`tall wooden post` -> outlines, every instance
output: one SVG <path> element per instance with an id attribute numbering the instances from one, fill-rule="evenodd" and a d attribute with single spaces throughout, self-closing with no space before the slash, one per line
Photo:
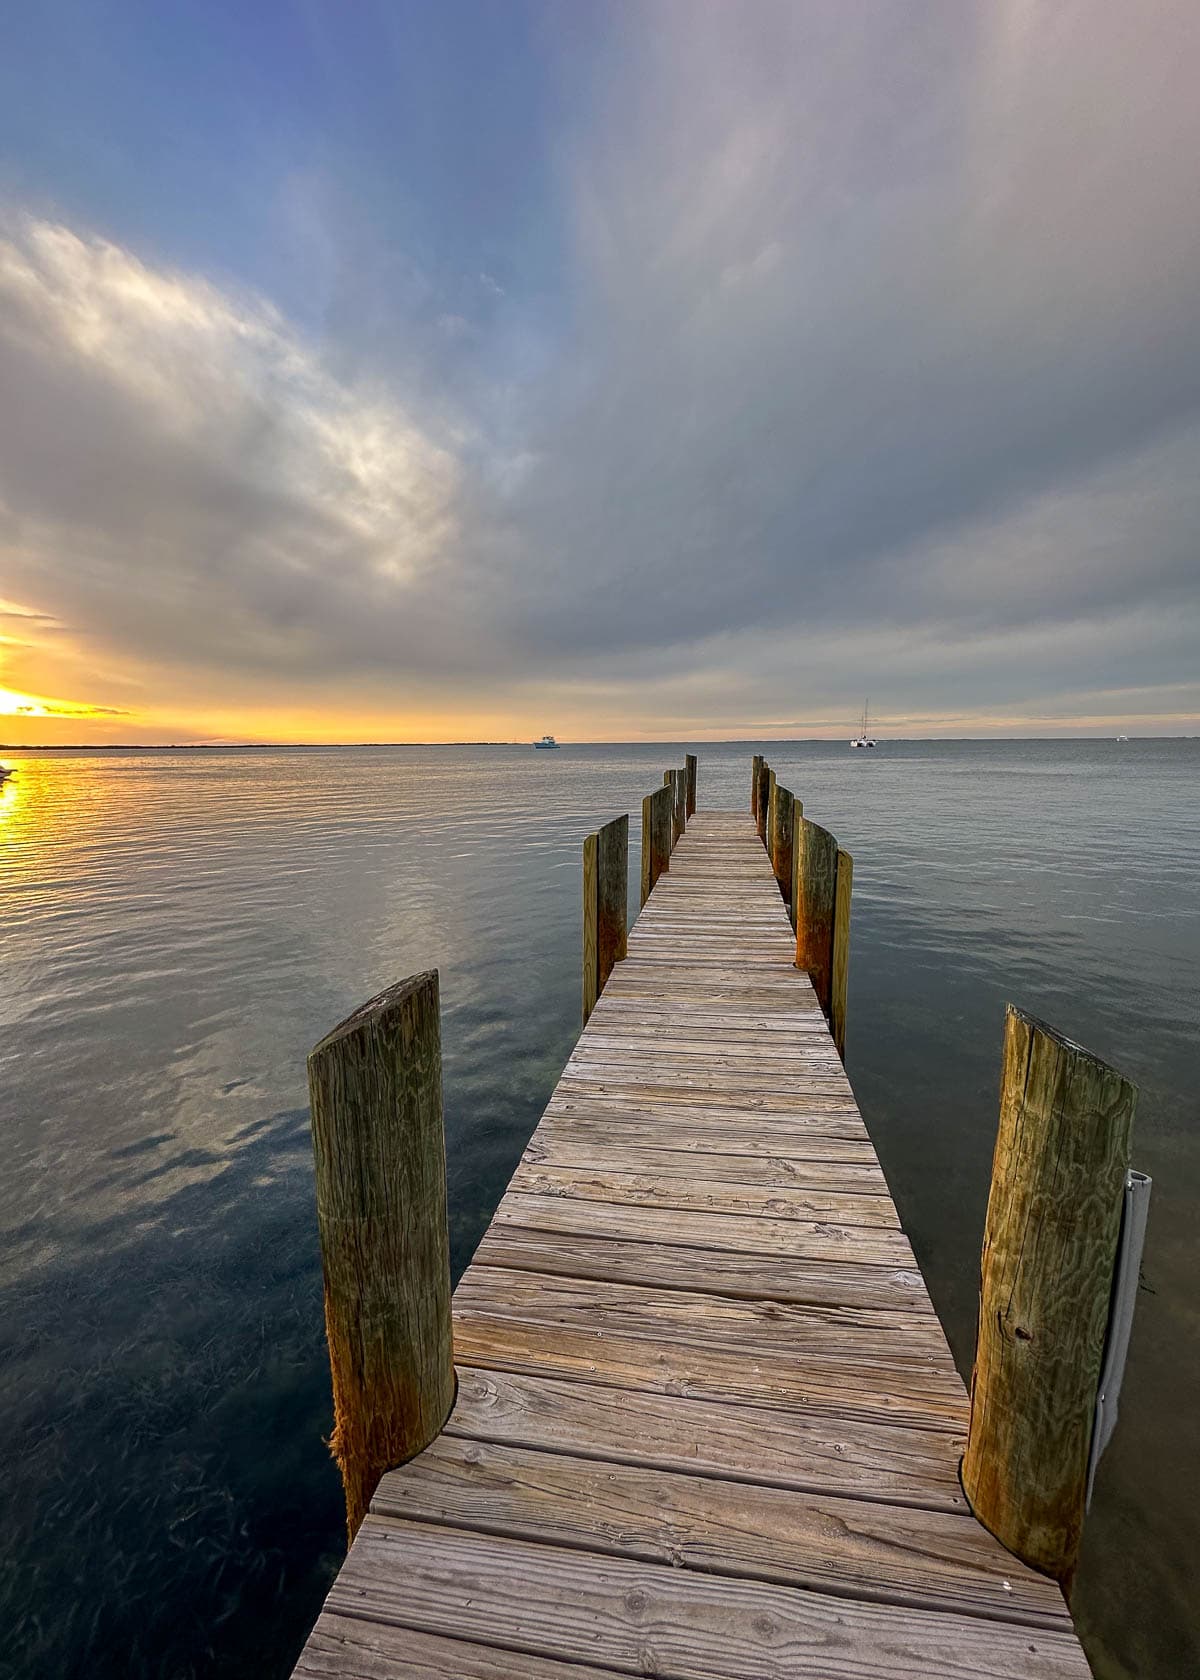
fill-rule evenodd
<path id="1" fill-rule="evenodd" d="M 665 785 L 643 799 L 642 816 L 641 904 L 644 905 L 660 875 L 669 868 L 674 805 L 672 791 L 669 785 Z"/>
<path id="2" fill-rule="evenodd" d="M 999 1123 L 981 1262 L 980 1309 L 967 1447 L 962 1466 L 963 1487 L 976 1516 L 1020 1559 L 1070 1587 L 1080 1546 L 1090 1446 L 1119 1235 L 1136 1089 L 1092 1054 L 1010 1005 L 1007 1010 Z"/>
<path id="3" fill-rule="evenodd" d="M 830 1019 L 833 990 L 833 943 L 838 851 L 837 842 L 830 832 L 803 817 L 796 826 L 794 846 L 794 915 L 796 934 L 796 966 L 809 974 L 823 1012 Z"/>
<path id="4" fill-rule="evenodd" d="M 752 759 L 752 769 L 750 795 L 750 814 L 757 819 L 758 805 L 758 787 L 760 774 L 764 760 L 762 754 L 755 754 Z"/>
<path id="5" fill-rule="evenodd" d="M 845 1049 L 853 859 L 849 853 L 838 847 L 836 855 L 831 988 L 829 1019 L 831 1033 L 840 1056 L 845 1060 Z"/>
<path id="6" fill-rule="evenodd" d="M 626 957 L 627 943 L 628 845 L 628 816 L 622 815 L 585 838 L 583 866 L 583 1021 L 585 1025 L 616 962 Z"/>
<path id="7" fill-rule="evenodd" d="M 325 1320 L 333 1389 L 334 1421 L 331 1449 L 343 1477 L 349 1537 L 353 1540 L 381 1474 L 421 1452 L 441 1432 L 454 1399 L 441 1065 L 438 974 L 434 971 L 412 976 L 366 1003 L 322 1040 L 307 1058 L 318 1218 L 324 1277 Z"/>
<path id="8" fill-rule="evenodd" d="M 778 783 L 775 771 L 768 768 L 768 783 L 767 812 L 764 836 L 764 843 L 769 857 L 773 854 L 774 832 Z"/>
<path id="9" fill-rule="evenodd" d="M 672 818 L 671 831 L 671 847 L 672 851 L 685 830 L 686 824 L 686 768 L 678 768 L 664 772 L 664 785 L 669 786 L 671 793 Z"/>
<path id="10" fill-rule="evenodd" d="M 687 781 L 685 819 L 689 819 L 695 814 L 697 799 L 698 762 L 696 754 L 685 754 L 685 765 Z"/>
<path id="11" fill-rule="evenodd" d="M 776 788 L 775 817 L 773 826 L 771 864 L 785 904 L 790 905 L 793 875 L 794 829 L 794 795 L 786 788 L 778 784 Z"/>
<path id="12" fill-rule="evenodd" d="M 767 762 L 764 758 L 760 765 L 757 799 L 756 822 L 758 837 L 766 844 L 767 818 L 770 794 L 770 770 Z"/>

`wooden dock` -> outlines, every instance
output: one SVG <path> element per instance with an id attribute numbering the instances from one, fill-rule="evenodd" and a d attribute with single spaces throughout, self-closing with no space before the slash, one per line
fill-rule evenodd
<path id="1" fill-rule="evenodd" d="M 295 1671 L 306 1680 L 467 1677 L 483 1680 L 587 1680 L 615 1673 L 699 1680 L 818 1676 L 833 1680 L 924 1680 L 933 1676 L 1081 1680 L 1090 1673 L 1057 1584 L 1019 1563 L 968 1512 L 958 1476 L 969 1403 L 809 979 L 795 967 L 795 937 L 751 815 L 703 810 L 691 819 L 612 971 L 495 1217 L 453 1300 L 457 1400 L 444 1432 L 418 1457 L 384 1477 Z"/>

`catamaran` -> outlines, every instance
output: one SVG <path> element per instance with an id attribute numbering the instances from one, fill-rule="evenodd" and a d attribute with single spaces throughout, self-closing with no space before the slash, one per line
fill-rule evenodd
<path id="1" fill-rule="evenodd" d="M 858 735 L 850 740 L 849 744 L 851 748 L 873 748 L 877 745 L 875 740 L 868 732 L 868 703 L 864 701 L 864 707 L 861 730 Z"/>

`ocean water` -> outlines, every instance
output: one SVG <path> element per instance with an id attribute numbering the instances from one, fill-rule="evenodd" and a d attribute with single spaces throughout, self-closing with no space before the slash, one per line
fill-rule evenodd
<path id="1" fill-rule="evenodd" d="M 0 1402 L 5 1494 L 0 1504 L 0 1675 L 268 1679 L 288 1673 L 342 1552 L 341 1492 L 322 1441 L 331 1426 L 303 1070 L 307 1049 L 357 1003 L 406 972 L 440 967 L 454 1273 L 465 1265 L 571 1048 L 578 1028 L 580 855 L 586 831 L 639 801 L 692 743 L 671 747 L 399 748 L 10 755 L 20 774 L 0 795 L 0 1075 L 2 1264 Z M 768 745 L 778 775 L 856 856 L 847 1068 L 962 1371 L 969 1372 L 1005 1001 L 1023 1004 L 1109 1059 L 1142 1087 L 1133 1158 L 1155 1178 L 1144 1278 L 1117 1434 L 1100 1471 L 1074 1607 L 1096 1674 L 1144 1679 L 1200 1673 L 1200 1309 L 1200 740 L 882 744 L 873 755 L 819 742 Z M 699 746 L 701 805 L 743 806 L 755 743 Z"/>

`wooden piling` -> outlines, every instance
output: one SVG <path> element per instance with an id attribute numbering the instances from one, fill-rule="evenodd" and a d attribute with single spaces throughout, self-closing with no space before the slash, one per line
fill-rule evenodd
<path id="1" fill-rule="evenodd" d="M 672 801 L 671 847 L 672 851 L 686 829 L 686 809 L 687 775 L 686 768 L 676 768 L 664 772 L 664 784 L 671 789 Z"/>
<path id="2" fill-rule="evenodd" d="M 768 769 L 768 789 L 767 814 L 764 838 L 764 842 L 769 859 L 773 853 L 775 824 L 776 818 L 778 783 L 776 773 L 773 769 Z"/>
<path id="3" fill-rule="evenodd" d="M 793 903 L 796 938 L 796 966 L 809 974 L 825 1017 L 830 1018 L 833 989 L 833 945 L 838 853 L 837 841 L 830 832 L 802 817 L 795 829 L 794 840 Z"/>
<path id="4" fill-rule="evenodd" d="M 750 812 L 757 820 L 758 804 L 758 787 L 760 774 L 764 760 L 762 754 L 753 755 L 750 794 Z"/>
<path id="5" fill-rule="evenodd" d="M 685 754 L 685 766 L 687 782 L 685 820 L 690 818 L 695 814 L 697 797 L 698 761 L 696 754 Z"/>
<path id="6" fill-rule="evenodd" d="M 999 1123 L 981 1262 L 980 1309 L 967 1447 L 962 1466 L 963 1487 L 976 1515 L 1017 1557 L 1070 1587 L 1079 1550 L 1085 1509 L 1088 1461 L 1119 1234 L 1136 1090 L 1110 1066 L 1011 1005 L 1007 1010 Z"/>
<path id="7" fill-rule="evenodd" d="M 669 868 L 671 848 L 674 804 L 672 791 L 668 783 L 643 799 L 642 810 L 641 904 L 644 905 L 660 875 Z"/>
<path id="8" fill-rule="evenodd" d="M 583 873 L 583 1023 L 587 1022 L 614 964 L 625 957 L 627 937 L 628 851 L 628 816 L 622 815 L 585 838 Z"/>
<path id="9" fill-rule="evenodd" d="M 765 757 L 760 764 L 757 791 L 756 826 L 759 839 L 766 844 L 767 822 L 770 794 L 770 769 Z"/>
<path id="10" fill-rule="evenodd" d="M 777 784 L 776 791 L 775 818 L 772 831 L 772 847 L 771 858 L 772 868 L 785 903 L 790 906 L 793 877 L 794 821 L 795 800 L 791 790 Z"/>
<path id="11" fill-rule="evenodd" d="M 334 1421 L 331 1449 L 343 1477 L 349 1538 L 353 1540 L 381 1475 L 422 1451 L 439 1433 L 453 1404 L 454 1388 L 442 1095 L 438 974 L 435 970 L 410 977 L 369 1001 L 320 1041 L 308 1058 L 318 1220 L 324 1276 L 325 1319 L 333 1389 Z"/>
<path id="12" fill-rule="evenodd" d="M 831 986 L 829 1024 L 836 1048 L 844 1062 L 845 1046 L 853 860 L 851 854 L 839 848 L 836 854 Z"/>

